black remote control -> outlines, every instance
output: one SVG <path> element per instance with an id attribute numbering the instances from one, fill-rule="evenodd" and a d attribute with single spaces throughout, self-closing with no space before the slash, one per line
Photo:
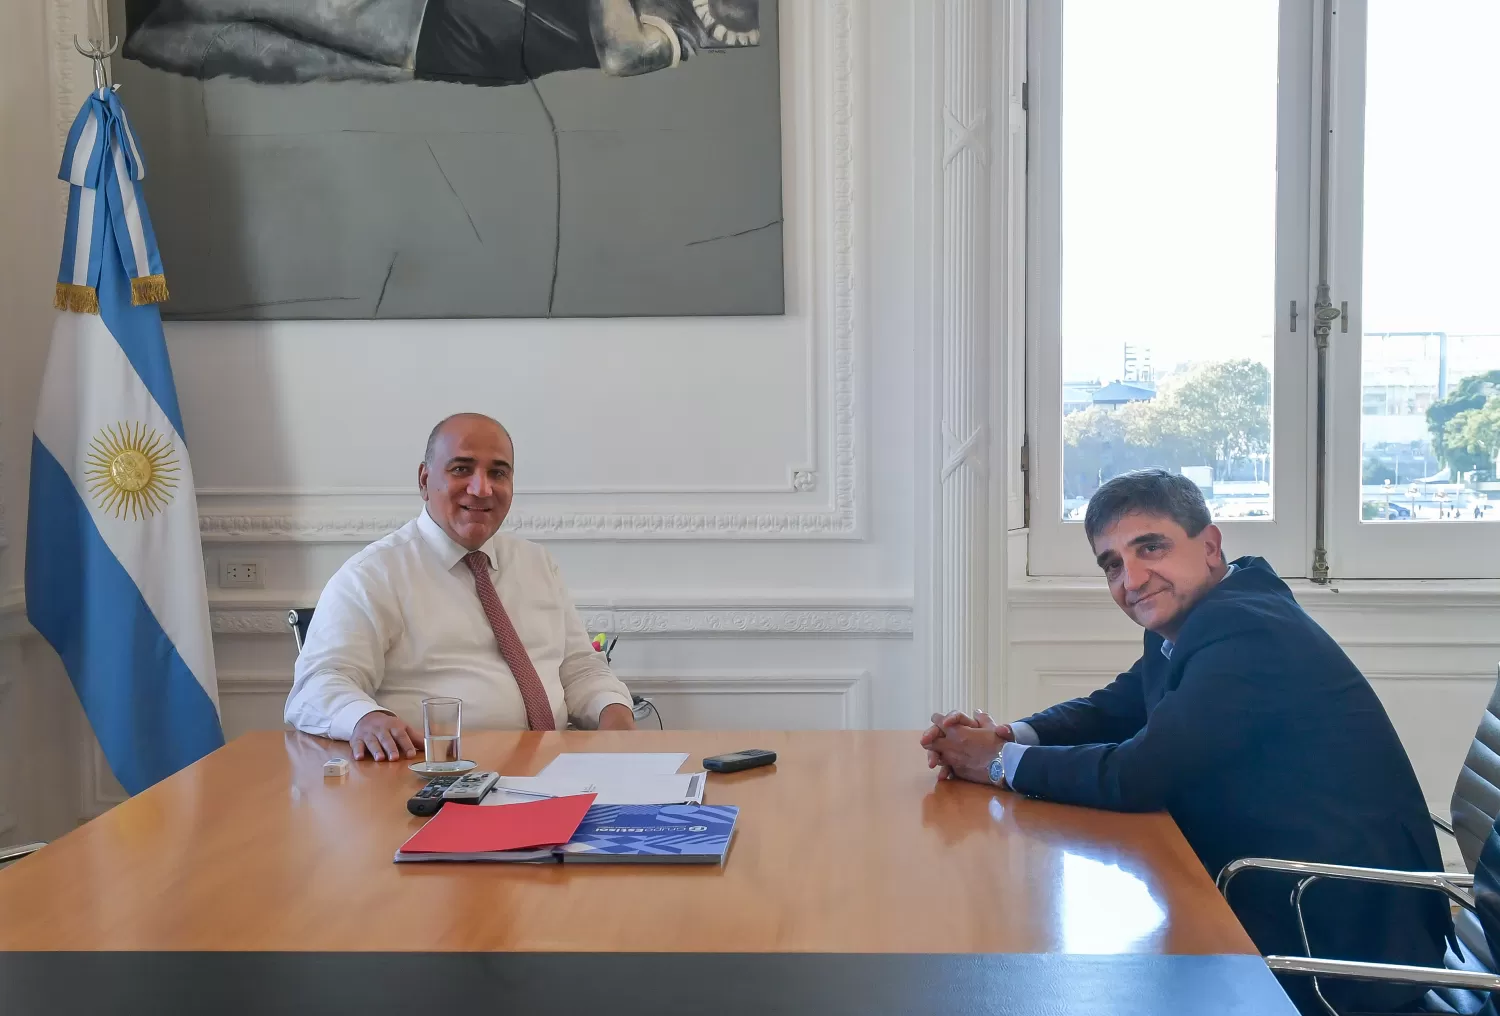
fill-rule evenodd
<path id="1" fill-rule="evenodd" d="M 411 814 L 421 817 L 433 816 L 443 805 L 445 791 L 461 778 L 460 774 L 432 776 L 423 787 L 407 801 L 407 808 Z"/>
<path id="2" fill-rule="evenodd" d="M 704 758 L 703 765 L 706 770 L 722 773 L 729 773 L 774 763 L 778 757 L 774 751 L 753 749 Z"/>

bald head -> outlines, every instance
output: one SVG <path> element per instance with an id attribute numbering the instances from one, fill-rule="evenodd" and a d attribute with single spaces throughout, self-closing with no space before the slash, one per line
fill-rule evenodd
<path id="1" fill-rule="evenodd" d="M 511 440 L 508 430 L 495 419 L 483 414 L 468 412 L 464 412 L 451 415 L 439 421 L 430 432 L 425 448 L 423 460 L 430 468 L 433 464 L 433 454 L 440 438 L 447 428 L 460 426 L 491 425 L 506 437 L 507 442 Z"/>
<path id="2" fill-rule="evenodd" d="M 418 474 L 419 491 L 427 505 L 427 514 L 458 544 L 469 551 L 479 550 L 499 529 L 509 511 L 513 495 L 513 446 L 507 430 L 497 421 L 480 413 L 459 413 L 442 420 L 431 432 Z"/>

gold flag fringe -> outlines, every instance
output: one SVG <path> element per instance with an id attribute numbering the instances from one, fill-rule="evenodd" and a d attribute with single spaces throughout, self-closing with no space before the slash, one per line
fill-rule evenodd
<path id="1" fill-rule="evenodd" d="M 65 283 L 56 283 L 54 305 L 57 310 L 61 310 L 98 315 L 100 312 L 97 292 L 94 287 Z"/>
<path id="2" fill-rule="evenodd" d="M 156 274 L 143 277 L 132 279 L 131 283 L 132 293 L 132 303 L 136 306 L 166 302 L 170 297 L 164 275 Z"/>

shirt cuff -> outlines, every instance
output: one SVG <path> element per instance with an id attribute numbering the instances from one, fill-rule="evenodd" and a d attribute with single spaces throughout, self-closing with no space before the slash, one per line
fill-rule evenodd
<path id="1" fill-rule="evenodd" d="M 355 727 L 362 718 L 372 712 L 390 712 L 371 700 L 360 700 L 351 703 L 337 710 L 330 720 L 328 737 L 335 740 L 349 741 L 352 736 Z"/>
<path id="2" fill-rule="evenodd" d="M 1016 721 L 1009 724 L 1016 743 L 1025 746 L 1033 746 L 1040 745 L 1040 740 L 1033 727 L 1025 721 Z"/>
<path id="3" fill-rule="evenodd" d="M 1001 750 L 1001 768 L 1006 783 L 1013 788 L 1013 777 L 1022 757 L 1031 745 L 1015 742 L 1007 742 Z"/>

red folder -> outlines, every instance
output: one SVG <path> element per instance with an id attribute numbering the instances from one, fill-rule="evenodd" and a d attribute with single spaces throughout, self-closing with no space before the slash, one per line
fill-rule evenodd
<path id="1" fill-rule="evenodd" d="M 507 805 L 487 806 L 452 804 L 445 806 L 399 849 L 402 854 L 423 853 L 466 854 L 538 848 L 566 843 L 571 838 L 596 798 L 593 793 Z"/>

